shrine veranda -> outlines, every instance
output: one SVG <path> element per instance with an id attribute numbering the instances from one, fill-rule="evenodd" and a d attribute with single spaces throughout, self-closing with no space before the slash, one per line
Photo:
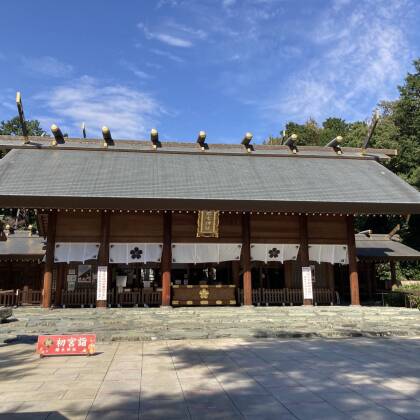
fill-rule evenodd
<path id="1" fill-rule="evenodd" d="M 334 305 L 344 303 L 359 305 L 361 293 L 374 299 L 378 288 L 369 268 L 373 256 L 359 254 L 354 227 L 354 217 L 363 214 L 420 214 L 420 193 L 380 164 L 396 154 L 394 150 L 342 148 L 340 155 L 332 148 L 300 147 L 296 154 L 286 146 L 255 146 L 250 150 L 241 145 L 209 145 L 206 149 L 195 143 L 158 143 L 160 147 L 145 141 L 104 141 L 85 139 L 65 139 L 55 144 L 47 137 L 21 138 L 1 135 L 0 148 L 9 151 L 0 162 L 0 208 L 36 209 L 40 239 L 46 238 L 45 256 L 36 254 L 26 259 L 17 255 L 0 256 L 0 289 L 20 290 L 16 303 L 71 307 L 180 306 L 297 305 L 301 304 Z M 419 258 L 420 253 L 399 250 L 385 255 L 386 261 Z M 32 282 L 15 281 L 11 272 L 21 265 Z M 305 291 L 302 281 L 305 272 L 309 275 Z M 14 233 L 6 232 L 10 242 Z"/>

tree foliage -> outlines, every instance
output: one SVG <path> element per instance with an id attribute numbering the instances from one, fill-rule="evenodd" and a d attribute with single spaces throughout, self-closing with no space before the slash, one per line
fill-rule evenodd
<path id="1" fill-rule="evenodd" d="M 403 85 L 398 87 L 400 97 L 394 101 L 383 101 L 378 104 L 380 118 L 370 142 L 369 147 L 397 149 L 399 154 L 383 164 L 388 168 L 416 188 L 420 190 L 420 58 L 414 61 L 414 72 L 407 75 Z M 312 118 L 302 124 L 291 121 L 285 125 L 286 137 L 294 133 L 298 135 L 298 145 L 316 145 L 323 146 L 339 134 L 343 137 L 343 146 L 362 147 L 363 142 L 367 135 L 369 127 L 368 121 L 347 122 L 341 118 L 329 117 L 320 125 Z M 360 230 L 371 229 L 376 233 L 388 233 L 399 223 L 403 228 L 398 232 L 406 244 L 420 250 L 420 216 L 414 214 L 407 223 L 405 217 L 396 216 L 376 217 L 359 217 L 356 221 L 356 228 Z M 403 263 L 401 267 L 402 274 L 411 277 L 415 276 L 420 280 L 420 269 L 419 264 L 411 263 Z M 281 144 L 282 136 L 269 138 L 268 143 L 273 144 Z"/>

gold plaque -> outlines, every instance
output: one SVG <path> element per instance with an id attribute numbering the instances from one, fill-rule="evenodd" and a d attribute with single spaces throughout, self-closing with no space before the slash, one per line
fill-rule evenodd
<path id="1" fill-rule="evenodd" d="M 174 305 L 178 305 L 179 303 L 179 301 L 177 300 L 173 300 L 172 303 Z"/>
<path id="2" fill-rule="evenodd" d="M 200 288 L 199 295 L 201 299 L 207 299 L 209 295 L 209 292 L 207 288 L 202 288 L 201 290 Z"/>
<path id="3" fill-rule="evenodd" d="M 208 301 L 206 300 L 201 300 L 200 303 L 202 305 L 208 305 Z"/>
<path id="4" fill-rule="evenodd" d="M 220 305 L 224 302 L 222 300 L 216 300 L 216 305 Z"/>
<path id="5" fill-rule="evenodd" d="M 193 303 L 193 301 L 189 300 L 185 303 L 188 305 L 192 305 Z"/>
<path id="6" fill-rule="evenodd" d="M 230 304 L 232 305 L 236 305 L 236 300 L 230 300 Z"/>
<path id="7" fill-rule="evenodd" d="M 202 210 L 198 212 L 197 233 L 197 237 L 210 237 L 219 238 L 219 211 L 213 210 Z"/>

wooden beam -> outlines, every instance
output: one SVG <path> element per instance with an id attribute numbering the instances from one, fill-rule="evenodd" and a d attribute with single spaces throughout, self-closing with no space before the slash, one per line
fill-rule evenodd
<path id="1" fill-rule="evenodd" d="M 165 213 L 163 216 L 163 246 L 161 264 L 161 271 L 162 293 L 162 306 L 170 306 L 171 302 L 171 278 L 172 256 L 172 213 Z"/>
<path id="2" fill-rule="evenodd" d="M 301 267 L 309 267 L 309 255 L 308 232 L 308 217 L 305 215 L 299 215 L 299 226 L 300 246 L 300 250 L 299 248 Z M 312 305 L 313 303 L 312 299 L 304 299 L 304 305 Z M 303 282 L 300 286 L 303 287 Z"/>
<path id="3" fill-rule="evenodd" d="M 346 220 L 347 226 L 348 255 L 349 265 L 349 272 L 351 303 L 351 305 L 360 305 L 359 287 L 358 272 L 357 260 L 356 253 L 355 234 L 354 229 L 354 216 L 347 216 Z"/>
<path id="4" fill-rule="evenodd" d="M 101 216 L 101 240 L 99 252 L 98 257 L 98 266 L 108 266 L 108 283 L 109 281 L 109 276 L 110 272 L 109 267 L 109 245 L 110 223 L 110 213 L 108 212 L 102 211 Z M 107 300 L 96 300 L 96 308 L 107 308 Z"/>
<path id="5" fill-rule="evenodd" d="M 285 288 L 291 289 L 292 287 L 293 289 L 293 270 L 294 266 L 292 261 L 284 261 L 284 270 Z"/>
<path id="6" fill-rule="evenodd" d="M 250 213 L 242 214 L 242 254 L 243 276 L 244 305 L 248 306 L 252 304 L 252 280 L 251 267 L 250 244 Z"/>
<path id="7" fill-rule="evenodd" d="M 42 308 L 49 308 L 51 305 L 52 279 L 53 275 L 54 260 L 55 246 L 55 242 L 57 219 L 57 213 L 55 209 L 54 211 L 50 212 L 48 218 L 47 240 L 44 272 L 43 285 Z"/>

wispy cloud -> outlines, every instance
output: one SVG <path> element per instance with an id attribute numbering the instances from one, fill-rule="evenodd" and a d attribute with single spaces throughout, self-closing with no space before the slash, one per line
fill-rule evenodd
<path id="1" fill-rule="evenodd" d="M 148 79 L 152 77 L 151 75 L 138 68 L 136 65 L 126 60 L 120 60 L 120 65 L 131 72 L 137 77 L 141 79 Z"/>
<path id="2" fill-rule="evenodd" d="M 188 48 L 193 46 L 193 43 L 188 39 L 173 35 L 172 34 L 159 31 L 151 31 L 147 26 L 142 23 L 140 23 L 136 26 L 143 31 L 146 38 L 150 40 L 157 40 L 170 46 L 184 48 Z"/>
<path id="3" fill-rule="evenodd" d="M 110 127 L 112 133 L 115 138 L 135 138 L 144 137 L 151 126 L 155 125 L 160 116 L 165 112 L 158 102 L 149 94 L 123 85 L 102 85 L 98 80 L 85 76 L 66 84 L 58 86 L 49 91 L 37 95 L 36 99 L 44 111 L 44 115 L 40 117 L 42 123 L 47 126 L 54 122 L 60 124 L 70 131 L 69 135 L 74 135 L 75 129 L 78 136 L 80 124 L 85 121 L 88 130 L 88 135 L 100 136 L 100 127 L 106 125 Z"/>
<path id="4" fill-rule="evenodd" d="M 174 54 L 158 49 L 150 49 L 150 53 L 151 52 L 156 55 L 160 56 L 165 57 L 175 62 L 179 63 L 183 63 L 185 60 L 182 58 Z"/>
<path id="5" fill-rule="evenodd" d="M 287 114 L 292 118 L 305 119 L 309 117 L 322 118 L 335 113 L 339 115 L 344 113 L 355 118 L 362 118 L 366 109 L 375 105 L 371 100 L 376 97 L 376 102 L 394 97 L 396 93 L 395 87 L 401 80 L 409 65 L 411 59 L 407 36 L 405 30 L 405 23 L 409 18 L 400 7 L 408 2 L 391 2 L 379 0 L 353 3 L 343 0 L 334 0 L 333 7 L 321 16 L 315 30 L 309 34 L 308 41 L 318 54 L 309 61 L 305 67 L 288 80 L 287 87 L 274 98 L 265 103 L 266 109 L 271 109 L 276 116 Z"/>
<path id="6" fill-rule="evenodd" d="M 58 78 L 61 77 L 67 77 L 71 75 L 74 69 L 72 65 L 62 62 L 56 58 L 51 56 L 43 56 L 41 57 L 20 57 L 21 65 L 27 70 L 31 72 L 46 76 Z"/>

